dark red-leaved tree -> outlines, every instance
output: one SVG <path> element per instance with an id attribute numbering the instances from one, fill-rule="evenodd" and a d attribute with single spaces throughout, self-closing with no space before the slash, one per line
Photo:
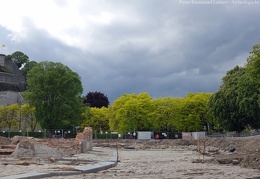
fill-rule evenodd
<path id="1" fill-rule="evenodd" d="M 89 92 L 85 97 L 83 101 L 83 103 L 91 107 L 95 107 L 99 108 L 104 107 L 108 107 L 109 103 L 108 97 L 102 93 L 97 91 L 95 92 Z"/>

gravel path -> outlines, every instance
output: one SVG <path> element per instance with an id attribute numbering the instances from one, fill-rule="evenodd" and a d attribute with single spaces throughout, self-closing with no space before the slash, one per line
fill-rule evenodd
<path id="1" fill-rule="evenodd" d="M 174 149 L 152 150 L 123 150 L 123 149 L 119 151 L 119 159 L 120 161 L 116 167 L 96 173 L 85 174 L 74 176 L 70 176 L 54 177 L 59 179 L 66 178 L 64 179 L 83 178 L 87 179 L 92 178 L 119 179 L 134 179 L 132 178 L 141 179 L 159 179 L 157 178 L 178 179 L 186 178 L 193 179 L 199 179 L 220 178 L 231 179 L 260 178 L 260 171 L 251 169 L 242 168 L 238 166 L 230 165 L 223 165 L 215 164 L 211 162 L 211 158 L 205 157 L 204 163 L 194 163 L 199 158 L 196 152 L 183 149 Z"/>

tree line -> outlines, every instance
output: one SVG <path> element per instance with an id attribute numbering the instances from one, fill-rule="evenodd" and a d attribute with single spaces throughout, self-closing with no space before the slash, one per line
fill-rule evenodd
<path id="1" fill-rule="evenodd" d="M 129 132 L 140 131 L 199 131 L 206 130 L 207 123 L 213 123 L 207 112 L 207 102 L 213 93 L 190 93 L 183 98 L 174 98 L 170 97 L 153 99 L 148 93 L 142 93 L 138 94 L 124 94 L 113 102 L 112 106 L 99 108 L 93 107 L 89 109 L 86 109 L 84 115 L 86 119 L 82 126 L 92 126 L 95 131 L 116 131 L 125 134 Z"/>
<path id="2" fill-rule="evenodd" d="M 25 73 L 28 85 L 26 91 L 22 93 L 27 103 L 34 108 L 33 116 L 42 128 L 47 129 L 67 128 L 78 125 L 82 128 L 86 126 L 90 126 L 97 131 L 116 131 L 123 134 L 128 132 L 141 131 L 195 131 L 210 130 L 210 132 L 225 131 L 236 131 L 240 132 L 246 129 L 260 129 L 260 96 L 259 92 L 260 88 L 260 44 L 254 46 L 244 66 L 240 67 L 236 66 L 233 70 L 228 71 L 224 77 L 218 91 L 214 93 L 189 93 L 185 97 L 181 98 L 168 97 L 164 98 L 152 98 L 148 93 L 132 94 L 124 94 L 116 100 L 110 106 L 107 96 L 100 92 L 89 92 L 86 96 L 82 96 L 83 88 L 79 75 L 63 64 L 46 61 L 37 63 L 30 63 L 30 59 L 21 65 L 21 70 L 26 67 Z M 2 110 L 9 107 L 0 107 L 0 117 L 4 120 Z M 1 122 L 2 126 L 8 124 Z M 12 58 L 18 58 L 13 55 Z"/>

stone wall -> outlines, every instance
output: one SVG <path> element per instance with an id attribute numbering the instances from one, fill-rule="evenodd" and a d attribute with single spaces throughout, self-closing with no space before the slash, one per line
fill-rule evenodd
<path id="1" fill-rule="evenodd" d="M 0 54 L 0 66 L 2 66 L 8 69 L 13 72 L 13 74 L 9 73 L 0 72 L 0 91 L 4 91 L 8 90 L 15 91 L 24 91 L 26 88 L 26 79 L 21 73 L 19 69 L 15 63 L 9 60 L 5 60 L 5 56 L 4 54 Z"/>
<path id="2" fill-rule="evenodd" d="M 12 61 L 8 60 L 4 60 L 4 65 L 3 66 L 8 69 L 12 71 L 13 73 L 18 75 L 22 75 L 17 65 Z"/>
<path id="3" fill-rule="evenodd" d="M 10 83 L 18 85 L 19 84 L 25 85 L 26 83 L 26 78 L 24 76 L 20 76 L 13 74 L 6 73 L 0 72 L 0 82 L 5 83 Z"/>
<path id="4" fill-rule="evenodd" d="M 24 104 L 24 101 L 22 97 L 19 93 L 20 92 L 10 91 L 0 91 L 0 105 L 2 106 L 6 106 L 17 103 L 20 104 Z"/>
<path id="5" fill-rule="evenodd" d="M 24 91 L 26 88 L 26 78 L 23 76 L 16 75 L 14 74 L 4 73 L 0 72 L 0 91 L 12 90 L 13 91 Z"/>
<path id="6" fill-rule="evenodd" d="M 5 55 L 1 54 L 0 55 L 0 66 L 4 66 L 5 59 Z"/>

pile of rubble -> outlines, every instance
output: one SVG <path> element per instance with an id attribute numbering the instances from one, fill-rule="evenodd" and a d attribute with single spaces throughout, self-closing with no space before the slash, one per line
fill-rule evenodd
<path id="1" fill-rule="evenodd" d="M 80 147 L 77 143 L 76 145 L 75 139 L 58 139 L 54 138 L 44 139 L 39 139 L 30 137 L 16 136 L 11 139 L 11 140 L 7 138 L 3 137 L 0 137 L 0 145 L 3 146 L 9 145 L 13 146 L 15 145 L 16 146 L 10 157 L 19 158 L 30 157 L 30 158 L 34 157 L 41 158 L 59 158 L 67 156 L 72 156 L 72 155 L 80 153 Z"/>

